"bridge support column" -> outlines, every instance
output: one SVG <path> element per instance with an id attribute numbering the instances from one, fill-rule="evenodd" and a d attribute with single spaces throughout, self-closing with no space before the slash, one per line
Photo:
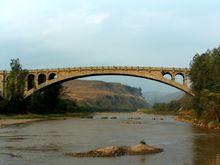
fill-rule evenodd
<path id="1" fill-rule="evenodd" d="M 44 83 L 48 84 L 49 82 L 49 74 L 47 72 L 46 77 L 46 82 Z"/>
<path id="2" fill-rule="evenodd" d="M 28 91 L 28 79 L 26 79 L 25 84 L 25 90 L 24 88 L 25 92 Z"/>
<path id="3" fill-rule="evenodd" d="M 175 81 L 175 73 L 171 73 L 171 77 L 172 75 L 171 80 L 174 81 Z"/>
<path id="4" fill-rule="evenodd" d="M 34 84 L 35 82 L 35 88 L 37 89 L 39 85 L 38 84 L 38 77 L 39 76 L 35 75 Z"/>
<path id="5" fill-rule="evenodd" d="M 188 87 L 189 78 L 187 77 L 185 77 L 184 80 L 183 85 L 186 87 Z"/>

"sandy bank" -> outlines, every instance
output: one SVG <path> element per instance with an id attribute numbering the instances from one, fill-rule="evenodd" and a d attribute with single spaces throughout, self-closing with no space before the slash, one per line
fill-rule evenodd
<path id="1" fill-rule="evenodd" d="M 9 126 L 9 125 L 24 124 L 29 123 L 37 121 L 41 121 L 43 119 L 0 119 L 0 128 L 3 127 Z"/>

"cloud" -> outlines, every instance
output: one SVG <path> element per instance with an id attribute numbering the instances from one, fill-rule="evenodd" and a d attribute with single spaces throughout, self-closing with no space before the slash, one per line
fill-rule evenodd
<path id="1" fill-rule="evenodd" d="M 127 65 L 182 67 L 187 67 L 195 52 L 202 52 L 214 46 L 219 43 L 220 33 L 220 23 L 217 21 L 220 16 L 219 6 L 220 0 L 207 1 L 201 2 L 199 6 L 197 2 L 193 2 L 190 0 L 181 1 L 169 0 L 161 0 L 155 1 L 151 0 L 127 1 L 109 0 L 105 1 L 95 0 L 76 0 L 72 1 L 66 0 L 0 0 L 0 69 L 6 69 L 11 58 L 21 58 L 25 68 L 65 67 L 74 66 Z"/>
<path id="2" fill-rule="evenodd" d="M 210 6 L 208 11 L 214 11 L 210 14 L 204 13 L 203 9 L 185 6 L 179 2 L 175 2 L 178 9 L 173 9 L 173 0 L 166 0 L 165 6 L 152 2 L 143 0 L 138 2 L 131 1 L 126 3 L 114 0 L 110 1 L 92 1 L 86 0 L 82 2 L 81 0 L 71 2 L 67 0 L 60 1 L 54 0 L 53 3 L 49 0 L 0 0 L 0 55 L 1 59 L 7 60 L 9 54 L 23 57 L 25 53 L 31 57 L 30 61 L 37 67 L 43 63 L 40 59 L 44 59 L 45 65 L 56 66 L 51 63 L 51 59 L 59 59 L 57 65 L 61 66 L 69 65 L 72 60 L 77 65 L 153 65 L 157 66 L 164 65 L 169 66 L 175 64 L 175 65 L 188 66 L 189 61 L 194 52 L 200 51 L 201 47 L 208 48 L 220 41 L 219 40 L 220 33 L 219 30 L 220 24 L 216 21 L 219 17 L 219 12 L 218 8 L 210 10 L 214 5 Z M 178 62 L 180 56 L 184 59 L 182 63 Z M 0 67 L 5 65 L 1 62 Z M 4 57 L 1 52 L 4 52 Z M 167 58 L 162 58 L 166 55 Z"/>
<path id="3" fill-rule="evenodd" d="M 98 13 L 100 14 L 90 15 L 88 17 L 88 23 L 95 24 L 100 24 L 111 16 L 111 14 L 109 13 Z"/>

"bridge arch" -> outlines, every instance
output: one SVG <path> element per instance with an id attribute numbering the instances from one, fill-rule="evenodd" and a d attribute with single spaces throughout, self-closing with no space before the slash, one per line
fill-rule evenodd
<path id="1" fill-rule="evenodd" d="M 185 81 L 185 77 L 184 74 L 180 73 L 176 73 L 178 74 L 175 74 L 175 81 L 183 85 Z"/>
<path id="2" fill-rule="evenodd" d="M 46 74 L 39 74 L 38 77 L 38 85 L 42 84 L 46 82 Z"/>
<path id="3" fill-rule="evenodd" d="M 176 73 L 175 76 L 179 75 L 183 77 L 184 79 L 185 77 L 186 76 L 182 73 Z"/>
<path id="4" fill-rule="evenodd" d="M 53 72 L 54 73 L 50 73 L 48 77 L 48 80 L 52 80 L 57 78 L 57 74 Z"/>
<path id="5" fill-rule="evenodd" d="M 28 91 L 26 91 L 25 96 L 28 97 L 34 93 L 36 91 L 41 91 L 55 84 L 59 84 L 64 82 L 80 78 L 82 78 L 94 76 L 116 75 L 123 76 L 129 76 L 143 78 L 159 82 L 171 86 L 187 93 L 190 95 L 193 95 L 191 91 L 188 88 L 188 87 L 178 83 L 174 81 L 163 77 L 164 73 L 160 72 L 159 71 L 159 75 L 153 74 L 149 72 L 136 71 L 128 71 L 125 69 L 122 70 L 124 71 L 106 71 L 102 68 L 97 71 L 92 70 L 88 70 L 85 72 L 83 72 L 81 68 L 79 69 L 73 71 L 75 72 L 71 73 L 71 71 L 68 71 L 68 70 L 63 73 L 59 73 L 62 71 L 57 71 L 59 72 L 52 74 L 55 76 L 56 75 L 56 78 L 54 78 L 38 85 L 39 86 L 35 89 L 32 89 Z M 171 73 L 167 72 L 165 73 L 169 73 L 170 74 Z"/>
<path id="6" fill-rule="evenodd" d="M 164 73 L 161 74 L 163 74 L 163 78 L 170 79 L 168 80 L 173 80 L 174 79 L 172 74 L 168 72 Z"/>
<path id="7" fill-rule="evenodd" d="M 35 86 L 35 75 L 33 74 L 29 74 L 27 77 L 27 90 L 30 90 L 34 88 Z"/>

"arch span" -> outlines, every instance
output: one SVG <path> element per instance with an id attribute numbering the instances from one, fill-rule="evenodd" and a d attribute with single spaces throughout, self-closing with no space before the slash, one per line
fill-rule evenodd
<path id="1" fill-rule="evenodd" d="M 153 80 L 176 88 L 189 94 L 189 95 L 193 95 L 193 94 L 188 87 L 186 82 L 183 84 L 168 79 L 163 77 L 164 73 L 168 73 L 172 75 L 177 75 L 175 74 L 179 73 L 183 74 L 186 79 L 188 74 L 189 74 L 189 70 L 185 69 L 176 69 L 176 71 L 172 68 L 161 68 L 131 67 L 89 67 L 83 68 L 79 67 L 81 68 L 74 68 L 60 69 L 48 71 L 49 70 L 43 70 L 39 71 L 38 69 L 38 75 L 39 73 L 47 75 L 47 77 L 52 73 L 57 76 L 56 77 L 56 78 L 49 80 L 49 79 L 43 83 L 42 84 L 38 84 L 35 89 L 28 90 L 25 92 L 25 96 L 28 97 L 34 93 L 36 91 L 43 90 L 50 86 L 54 84 L 61 83 L 72 80 L 80 78 L 95 76 L 110 75 L 114 75 L 129 76 L 143 78 Z"/>

